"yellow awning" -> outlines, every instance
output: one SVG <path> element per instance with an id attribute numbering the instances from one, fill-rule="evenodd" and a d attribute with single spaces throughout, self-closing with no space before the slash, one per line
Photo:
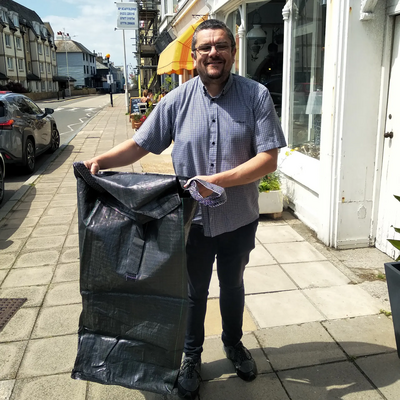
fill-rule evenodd
<path id="1" fill-rule="evenodd" d="M 176 74 L 182 75 L 184 70 L 192 71 L 194 69 L 191 54 L 191 44 L 193 35 L 195 30 L 199 24 L 208 18 L 208 15 L 205 15 L 194 24 L 193 24 L 181 35 L 167 46 L 160 55 L 158 64 L 157 73 L 158 75 L 175 73 Z"/>

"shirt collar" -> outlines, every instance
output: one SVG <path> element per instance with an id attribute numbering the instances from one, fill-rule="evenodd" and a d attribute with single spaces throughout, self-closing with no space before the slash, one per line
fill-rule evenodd
<path id="1" fill-rule="evenodd" d="M 233 83 L 233 74 L 231 73 L 230 72 L 229 77 L 222 91 L 219 95 L 214 97 L 214 98 L 218 98 L 225 95 L 229 90 L 231 87 Z M 211 97 L 208 92 L 207 89 L 202 82 L 200 77 L 199 76 L 199 81 L 201 82 L 204 95 Z"/>

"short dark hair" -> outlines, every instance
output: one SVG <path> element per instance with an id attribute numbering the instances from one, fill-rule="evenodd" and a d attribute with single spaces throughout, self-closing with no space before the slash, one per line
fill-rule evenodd
<path id="1" fill-rule="evenodd" d="M 236 48 L 236 42 L 232 32 L 225 23 L 219 20 L 215 19 L 209 19 L 204 21 L 196 28 L 196 29 L 193 35 L 191 47 L 192 51 L 195 52 L 196 45 L 197 41 L 197 33 L 202 30 L 210 29 L 215 30 L 219 29 L 224 30 L 227 34 L 231 42 L 231 45 L 232 49 Z"/>

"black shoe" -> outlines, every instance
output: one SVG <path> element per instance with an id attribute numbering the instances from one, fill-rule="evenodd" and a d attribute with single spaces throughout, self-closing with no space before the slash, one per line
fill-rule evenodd
<path id="1" fill-rule="evenodd" d="M 255 379 L 257 375 L 257 368 L 256 364 L 249 351 L 245 348 L 241 342 L 235 346 L 224 346 L 224 350 L 226 357 L 232 361 L 236 370 L 237 375 L 242 379 L 246 381 L 251 381 Z"/>
<path id="2" fill-rule="evenodd" d="M 178 377 L 178 381 L 177 385 L 178 389 L 178 395 L 180 398 L 192 400 L 196 398 L 199 392 L 199 390 L 201 379 L 200 373 L 201 369 L 201 363 L 200 359 L 196 360 L 190 357 L 185 357 L 182 363 Z"/>

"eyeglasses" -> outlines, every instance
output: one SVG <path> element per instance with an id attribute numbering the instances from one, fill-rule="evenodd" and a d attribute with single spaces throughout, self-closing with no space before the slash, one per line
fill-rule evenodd
<path id="1" fill-rule="evenodd" d="M 228 52 L 231 47 L 227 44 L 223 43 L 220 44 L 217 44 L 213 46 L 211 45 L 203 45 L 198 47 L 194 49 L 196 52 L 197 50 L 200 55 L 206 55 L 210 53 L 213 47 L 215 48 L 216 52 L 221 53 Z"/>

